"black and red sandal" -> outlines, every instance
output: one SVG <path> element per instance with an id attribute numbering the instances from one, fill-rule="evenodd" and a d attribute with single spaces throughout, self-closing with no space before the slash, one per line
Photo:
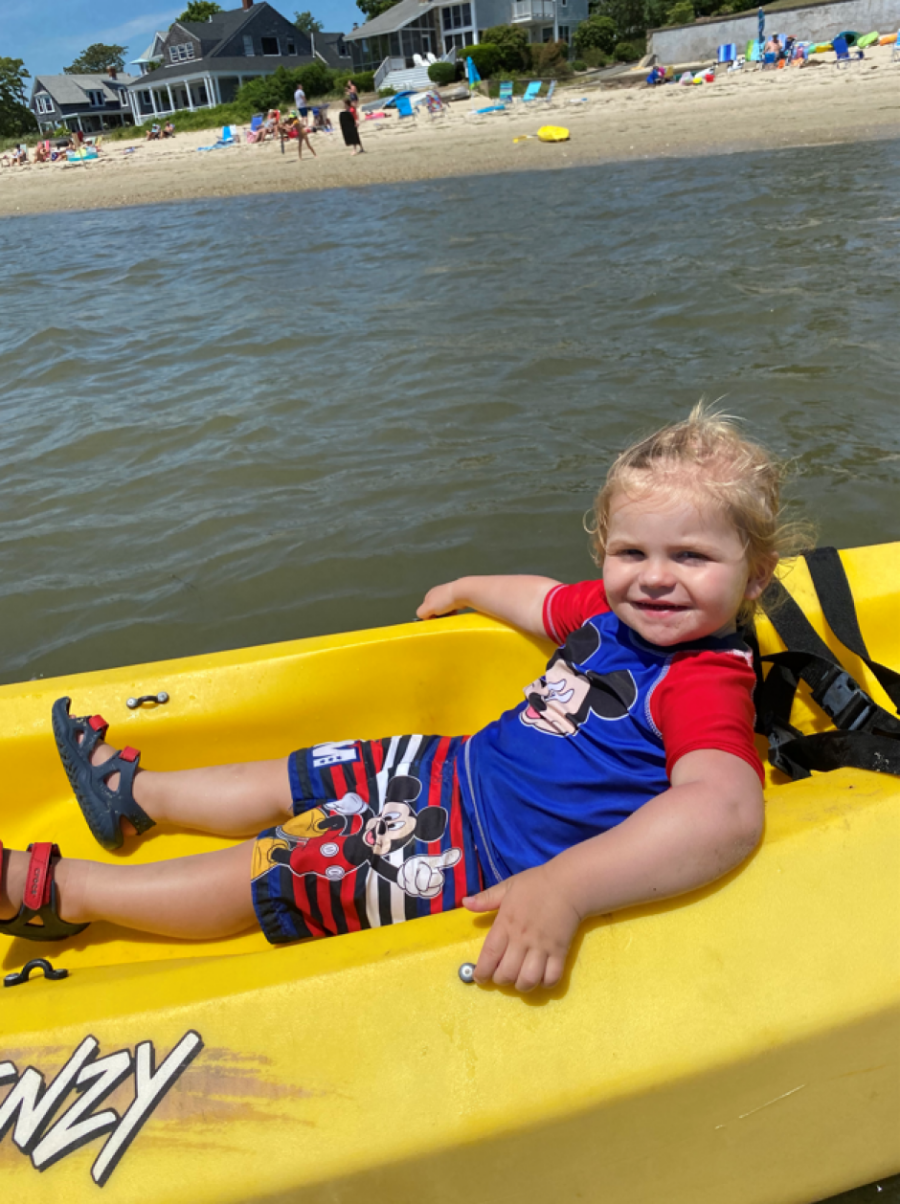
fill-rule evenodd
<path id="1" fill-rule="evenodd" d="M 88 923 L 76 924 L 64 920 L 59 916 L 57 889 L 54 877 L 54 867 L 60 856 L 58 845 L 47 842 L 40 842 L 27 846 L 31 856 L 28 866 L 23 901 L 17 914 L 12 919 L 0 922 L 0 935 L 39 941 L 55 941 L 76 935 L 88 927 Z M 4 848 L 0 842 L 0 860 Z"/>
<path id="2" fill-rule="evenodd" d="M 55 702 L 52 709 L 52 724 L 57 747 L 69 781 L 92 833 L 100 845 L 111 852 L 123 844 L 121 821 L 125 817 L 140 835 L 156 824 L 136 802 L 133 795 L 133 781 L 139 765 L 140 752 L 127 746 L 100 765 L 91 765 L 90 757 L 97 744 L 104 739 L 109 724 L 99 715 L 83 718 L 69 715 L 70 698 L 64 697 Z M 120 776 L 116 789 L 110 789 L 108 779 L 117 772 Z"/>

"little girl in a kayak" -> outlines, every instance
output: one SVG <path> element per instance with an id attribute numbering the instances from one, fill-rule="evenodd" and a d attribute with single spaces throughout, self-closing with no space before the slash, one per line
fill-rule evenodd
<path id="1" fill-rule="evenodd" d="M 74 718 L 64 697 L 53 708 L 54 733 L 67 775 L 95 838 L 108 849 L 160 822 L 247 840 L 215 852 L 135 867 L 61 858 L 55 845 L 33 845 L 29 853 L 5 852 L 0 880 L 0 934 L 57 940 L 98 919 L 165 936 L 201 939 L 232 935 L 258 923 L 272 943 L 360 930 L 464 905 L 473 912 L 497 912 L 476 966 L 475 979 L 529 989 L 559 982 L 571 941 L 584 918 L 689 892 L 728 873 L 754 850 L 763 828 L 762 768 L 753 743 L 754 666 L 736 627 L 749 619 L 776 566 L 780 548 L 779 471 L 762 448 L 742 438 L 732 421 L 696 409 L 690 418 L 637 443 L 616 459 L 596 500 L 592 539 L 603 578 L 569 586 L 538 576 L 471 577 L 432 588 L 417 611 L 424 620 L 468 606 L 558 644 L 544 674 L 525 688 L 525 701 L 470 738 L 405 735 L 379 741 L 345 741 L 301 749 L 279 760 L 170 772 L 138 771 L 138 752 L 109 746 L 102 717 Z"/>

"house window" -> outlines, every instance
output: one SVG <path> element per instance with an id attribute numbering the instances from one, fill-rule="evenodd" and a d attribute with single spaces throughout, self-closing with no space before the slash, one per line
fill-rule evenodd
<path id="1" fill-rule="evenodd" d="M 91 107 L 101 107 L 105 105 L 106 99 L 104 92 L 95 90 L 88 90 L 87 94 Z"/>
<path id="2" fill-rule="evenodd" d="M 121 103 L 122 107 L 126 108 L 130 106 L 130 95 L 126 92 L 122 91 L 120 94 Z"/>
<path id="3" fill-rule="evenodd" d="M 272 56 L 280 54 L 278 39 L 271 37 L 262 37 L 261 42 L 262 54 L 265 56 Z"/>
<path id="4" fill-rule="evenodd" d="M 296 54 L 296 50 L 294 41 L 290 39 L 287 39 L 286 46 L 286 53 L 292 56 Z"/>
<path id="5" fill-rule="evenodd" d="M 35 96 L 36 111 L 41 114 L 49 114 L 53 112 L 53 103 L 51 98 L 47 93 L 42 93 Z"/>
<path id="6" fill-rule="evenodd" d="M 173 45 L 169 47 L 169 55 L 171 63 L 193 60 L 195 56 L 194 50 L 194 46 L 192 42 Z"/>
<path id="7" fill-rule="evenodd" d="M 244 35 L 243 39 L 244 55 L 250 57 L 254 56 L 254 46 L 252 36 L 248 35 Z"/>
<path id="8" fill-rule="evenodd" d="M 470 3 L 446 6 L 442 11 L 443 27 L 445 31 L 472 26 L 471 7 Z"/>
<path id="9" fill-rule="evenodd" d="M 558 33 L 559 39 L 569 44 L 570 38 L 569 34 L 571 28 L 567 25 L 560 25 L 558 28 Z"/>

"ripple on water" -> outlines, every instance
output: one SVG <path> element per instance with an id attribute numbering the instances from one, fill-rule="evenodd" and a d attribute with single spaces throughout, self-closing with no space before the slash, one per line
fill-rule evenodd
<path id="1" fill-rule="evenodd" d="M 0 426 L 0 670 L 5 680 L 388 622 L 408 617 L 427 585 L 460 572 L 536 571 L 569 578 L 592 572 L 581 523 L 609 458 L 632 436 L 681 414 L 701 395 L 718 398 L 798 468 L 794 490 L 820 521 L 822 540 L 846 544 L 898 538 L 896 491 L 900 435 L 895 413 L 899 145 L 881 144 L 877 160 L 862 162 L 855 147 L 707 159 L 695 166 L 664 162 L 310 194 L 221 200 L 0 223 L 7 303 L 0 338 L 4 422 Z M 50 237 L 67 247 L 64 262 L 36 269 Z"/>

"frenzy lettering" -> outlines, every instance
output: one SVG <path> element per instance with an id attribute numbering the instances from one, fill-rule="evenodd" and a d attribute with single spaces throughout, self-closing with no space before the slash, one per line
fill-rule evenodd
<path id="1" fill-rule="evenodd" d="M 153 1111 L 202 1049 L 202 1037 L 190 1029 L 157 1068 L 154 1044 L 149 1041 L 136 1044 L 133 1057 L 127 1048 L 98 1059 L 99 1043 L 92 1035 L 85 1038 L 49 1085 L 40 1071 L 29 1066 L 20 1074 L 12 1061 L 0 1062 L 0 1085 L 14 1083 L 0 1106 L 0 1142 L 11 1129 L 13 1142 L 22 1153 L 30 1156 L 34 1168 L 41 1172 L 100 1135 L 109 1134 L 92 1166 L 91 1177 L 102 1188 Z M 134 1099 L 121 1116 L 111 1108 L 99 1109 L 106 1099 L 132 1073 L 134 1077 Z M 66 1098 L 73 1092 L 78 1096 L 58 1119 L 53 1119 Z"/>

